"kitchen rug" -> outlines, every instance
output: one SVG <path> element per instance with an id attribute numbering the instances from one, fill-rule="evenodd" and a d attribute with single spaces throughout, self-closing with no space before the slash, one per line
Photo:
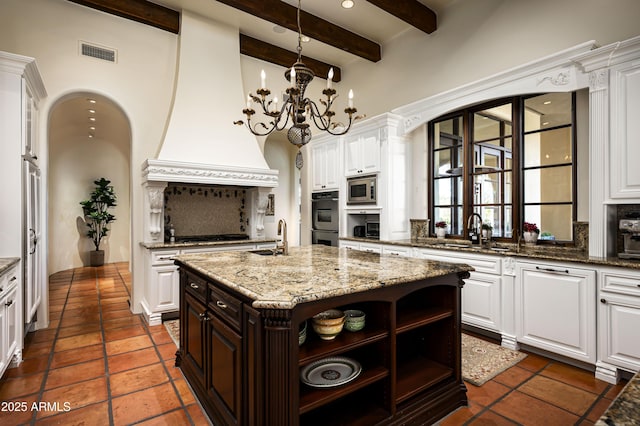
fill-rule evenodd
<path id="1" fill-rule="evenodd" d="M 500 373 L 516 364 L 527 356 L 526 354 L 521 352 L 512 350 L 463 333 L 462 336 L 462 375 L 464 380 L 476 386 L 480 386 Z"/>
<path id="2" fill-rule="evenodd" d="M 172 320 L 164 321 L 163 323 L 169 334 L 171 338 L 178 348 L 179 346 L 179 319 L 174 319 L 176 320 Z"/>

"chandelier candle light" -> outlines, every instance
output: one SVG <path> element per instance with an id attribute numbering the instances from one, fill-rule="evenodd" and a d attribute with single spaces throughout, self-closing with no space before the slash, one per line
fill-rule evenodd
<path id="1" fill-rule="evenodd" d="M 257 96 L 249 93 L 247 97 L 246 108 L 241 111 L 245 114 L 247 128 L 256 136 L 266 136 L 275 130 L 279 131 L 285 129 L 291 119 L 291 126 L 288 131 L 287 136 L 289 141 L 299 149 L 296 158 L 296 166 L 300 169 L 303 163 L 300 148 L 309 142 L 312 137 L 311 131 L 307 119 L 311 119 L 318 129 L 338 136 L 347 133 L 354 121 L 365 116 L 353 116 L 358 111 L 353 106 L 353 90 L 348 91 L 348 105 L 344 111 L 348 116 L 348 123 L 334 122 L 333 118 L 335 113 L 332 109 L 333 103 L 338 96 L 332 86 L 334 72 L 332 67 L 328 72 L 327 85 L 322 92 L 326 98 L 318 100 L 323 106 L 323 110 L 314 102 L 305 96 L 305 90 L 315 76 L 314 72 L 303 63 L 301 59 L 302 46 L 301 48 L 302 34 L 300 23 L 300 14 L 301 8 L 299 0 L 297 11 L 298 41 L 297 52 L 297 61 L 283 74 L 290 85 L 286 90 L 282 105 L 278 108 L 278 98 L 267 99 L 271 92 L 266 86 L 266 73 L 261 70 L 261 87 L 256 92 Z M 253 107 L 254 102 L 261 109 L 263 114 L 271 119 L 268 123 L 260 122 L 252 124 L 251 119 L 256 112 Z M 244 121 L 240 120 L 233 123 L 237 125 L 244 125 Z"/>

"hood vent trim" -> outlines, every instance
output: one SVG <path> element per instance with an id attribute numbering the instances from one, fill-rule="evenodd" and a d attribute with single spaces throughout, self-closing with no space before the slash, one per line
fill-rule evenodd
<path id="1" fill-rule="evenodd" d="M 278 187 L 278 170 L 266 169 L 253 169 L 249 168 L 196 163 L 192 163 L 147 159 L 142 166 L 142 175 L 143 181 L 189 183 L 212 184 L 232 185 L 250 187 Z"/>

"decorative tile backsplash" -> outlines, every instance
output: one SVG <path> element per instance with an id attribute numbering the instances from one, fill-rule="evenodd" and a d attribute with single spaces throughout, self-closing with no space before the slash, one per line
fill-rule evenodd
<path id="1" fill-rule="evenodd" d="M 167 231 L 172 223 L 177 236 L 192 236 L 237 233 L 247 233 L 248 217 L 245 209 L 246 201 L 246 189 L 238 187 L 194 184 L 169 183 L 164 192 L 165 207 L 164 212 L 165 227 Z"/>

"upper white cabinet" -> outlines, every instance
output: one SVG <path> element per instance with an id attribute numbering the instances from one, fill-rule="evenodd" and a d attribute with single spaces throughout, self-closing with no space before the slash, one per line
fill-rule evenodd
<path id="1" fill-rule="evenodd" d="M 640 42 L 634 60 L 625 62 L 610 68 L 610 104 L 611 110 L 610 143 L 611 147 L 609 151 L 610 155 L 609 167 L 610 173 L 610 198 L 615 199 L 621 199 L 640 203 L 640 169 L 637 162 L 640 157 L 640 111 Z"/>
<path id="2" fill-rule="evenodd" d="M 379 129 L 372 129 L 359 132 L 353 130 L 345 136 L 344 142 L 345 152 L 345 176 L 352 176 L 370 174 L 375 173 L 380 171 L 380 140 Z"/>
<path id="3" fill-rule="evenodd" d="M 516 267 L 515 309 L 517 342 L 526 344 L 582 361 L 594 364 L 596 360 L 596 274 L 594 270 L 578 268 L 560 263 L 544 263 L 517 261 Z"/>
<path id="4" fill-rule="evenodd" d="M 311 146 L 312 188 L 313 191 L 318 191 L 339 190 L 339 176 L 341 176 L 339 169 L 340 164 L 339 153 L 339 139 L 335 136 L 332 140 L 315 143 Z"/>

